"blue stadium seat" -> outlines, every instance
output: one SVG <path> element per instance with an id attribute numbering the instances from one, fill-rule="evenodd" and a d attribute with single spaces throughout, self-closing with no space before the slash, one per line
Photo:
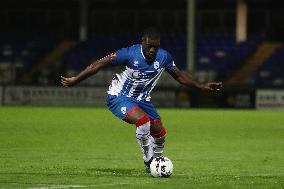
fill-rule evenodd
<path id="1" fill-rule="evenodd" d="M 255 82 L 256 86 L 261 87 L 267 87 L 274 86 L 278 87 L 280 86 L 284 86 L 284 76 L 283 72 L 284 68 L 284 44 L 282 44 L 282 46 L 274 52 L 274 54 L 268 59 L 259 67 L 257 71 L 252 77 L 252 78 Z"/>
<path id="2" fill-rule="evenodd" d="M 199 71 L 203 71 L 230 72 L 240 64 L 250 54 L 255 51 L 257 45 L 261 42 L 262 38 L 256 35 L 249 38 L 247 42 L 240 43 L 236 43 L 233 35 L 205 35 L 201 34 L 197 36 L 196 45 L 196 58 L 195 56 L 196 64 L 196 69 Z M 106 56 L 106 55 L 123 47 L 129 46 L 135 43 L 140 43 L 141 39 L 138 35 L 124 34 L 113 34 L 111 35 L 95 35 L 89 40 L 85 42 L 80 42 L 72 49 L 64 54 L 64 59 L 68 64 L 68 69 L 81 69 L 87 65 L 92 58 L 100 58 Z M 172 54 L 176 64 L 182 69 L 186 69 L 186 34 L 161 34 L 161 46 Z"/>

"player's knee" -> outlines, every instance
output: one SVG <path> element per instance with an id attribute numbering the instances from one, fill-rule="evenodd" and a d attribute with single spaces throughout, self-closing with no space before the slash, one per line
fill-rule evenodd
<path id="1" fill-rule="evenodd" d="M 161 138 L 166 136 L 166 130 L 163 126 L 159 131 L 155 132 L 151 132 L 151 136 L 155 138 Z"/>
<path id="2" fill-rule="evenodd" d="M 166 133 L 166 129 L 161 125 L 163 124 L 151 124 L 150 131 L 151 136 L 155 138 L 158 138 L 165 137 Z"/>
<path id="3" fill-rule="evenodd" d="M 135 124 L 137 128 L 138 127 L 147 123 L 150 122 L 150 117 L 146 114 L 145 114 L 139 118 L 136 122 Z"/>

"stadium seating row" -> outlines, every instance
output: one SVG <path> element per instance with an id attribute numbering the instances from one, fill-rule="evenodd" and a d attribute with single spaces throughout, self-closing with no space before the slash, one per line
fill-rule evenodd
<path id="1" fill-rule="evenodd" d="M 197 73 L 199 80 L 204 81 L 208 80 L 204 73 L 212 73 L 212 71 L 216 72 L 215 76 L 222 80 L 226 80 L 232 71 L 250 54 L 254 51 L 262 40 L 261 36 L 253 36 L 246 42 L 240 43 L 236 43 L 232 35 L 222 35 L 218 36 L 214 35 L 200 35 L 197 37 L 196 56 L 196 70 L 202 74 Z M 107 54 L 127 46 L 140 42 L 139 36 L 135 35 L 115 35 L 110 37 L 100 35 L 102 36 L 95 36 L 90 40 L 86 42 L 80 42 L 71 50 L 64 54 L 63 58 L 68 65 L 68 69 L 82 69 L 89 63 L 92 58 L 99 58 L 104 56 Z M 180 68 L 185 69 L 186 67 L 186 36 L 183 34 L 164 34 L 161 38 L 161 46 L 171 53 L 175 62 Z M 209 77 L 213 79 L 215 78 Z"/>
<path id="2" fill-rule="evenodd" d="M 246 42 L 240 43 L 236 43 L 233 35 L 198 35 L 196 42 L 196 60 L 197 78 L 201 81 L 205 81 L 217 79 L 225 80 L 248 56 L 254 52 L 263 39 L 258 35 L 250 37 Z M 17 73 L 13 75 L 18 76 L 28 70 L 53 48 L 60 41 L 59 37 L 41 34 L 12 34 L 2 33 L 0 36 L 0 70 L 12 64 Z M 136 43 L 140 43 L 140 39 L 139 35 L 131 34 L 118 34 L 114 35 L 94 35 L 90 40 L 83 42 L 79 42 L 72 48 L 62 55 L 61 64 L 66 65 L 65 69 L 69 72 L 75 72 L 84 68 L 91 60 L 100 58 L 123 47 L 129 46 Z M 284 85 L 284 77 L 281 71 L 284 67 L 284 46 L 282 45 L 257 71 L 252 77 L 253 82 L 258 86 L 270 86 L 268 85 L 279 86 Z M 163 34 L 161 37 L 161 43 L 162 47 L 171 53 L 177 65 L 182 69 L 186 68 L 186 38 L 185 34 Z M 95 84 L 106 85 L 114 74 L 107 71 L 96 77 L 95 81 L 88 80 L 89 84 Z M 175 82 L 170 78 L 167 83 L 175 87 Z M 165 80 L 170 77 L 164 77 Z M 160 86 L 164 85 L 161 82 Z"/>
<path id="3" fill-rule="evenodd" d="M 252 80 L 254 81 L 257 86 L 265 87 L 278 86 L 284 86 L 284 76 L 283 72 L 284 68 L 284 46 L 282 43 L 282 46 L 274 52 L 274 54 L 261 65 L 258 69 L 256 73 L 252 76 Z"/>
<path id="4" fill-rule="evenodd" d="M 2 78 L 0 76 L 0 82 L 6 81 L 9 82 L 9 80 L 5 74 L 6 70 L 13 70 L 13 77 L 10 78 L 10 80 L 15 80 L 21 76 L 26 71 L 32 68 L 32 66 L 39 62 L 40 59 L 51 50 L 53 46 L 57 44 L 59 40 L 57 37 L 44 34 L 33 34 L 11 33 L 0 33 L 0 73 L 2 73 Z M 12 75 L 8 75 L 9 78 Z M 4 71 L 4 77 L 3 75 Z"/>

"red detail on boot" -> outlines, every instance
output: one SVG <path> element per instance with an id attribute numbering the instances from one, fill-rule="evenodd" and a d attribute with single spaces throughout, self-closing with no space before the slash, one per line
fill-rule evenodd
<path id="1" fill-rule="evenodd" d="M 139 118 L 135 124 L 136 124 L 136 127 L 138 127 L 147 123 L 148 122 L 150 122 L 150 119 L 148 115 L 144 114 L 143 116 Z"/>

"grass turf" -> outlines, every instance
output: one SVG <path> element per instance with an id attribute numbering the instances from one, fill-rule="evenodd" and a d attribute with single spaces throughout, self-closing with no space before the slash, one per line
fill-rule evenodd
<path id="1" fill-rule="evenodd" d="M 267 188 L 284 188 L 284 117 L 281 111 L 260 111 L 206 110 L 166 109 L 159 110 L 168 133 L 166 147 L 164 155 L 170 158 L 174 165 L 174 175 L 168 179 L 153 178 L 145 173 L 140 152 L 134 136 L 134 128 L 113 116 L 107 109 L 86 108 L 8 107 L 0 107 L 0 188 L 35 188 L 40 189 L 75 188 L 160 188 L 166 189 L 171 188 Z"/>

